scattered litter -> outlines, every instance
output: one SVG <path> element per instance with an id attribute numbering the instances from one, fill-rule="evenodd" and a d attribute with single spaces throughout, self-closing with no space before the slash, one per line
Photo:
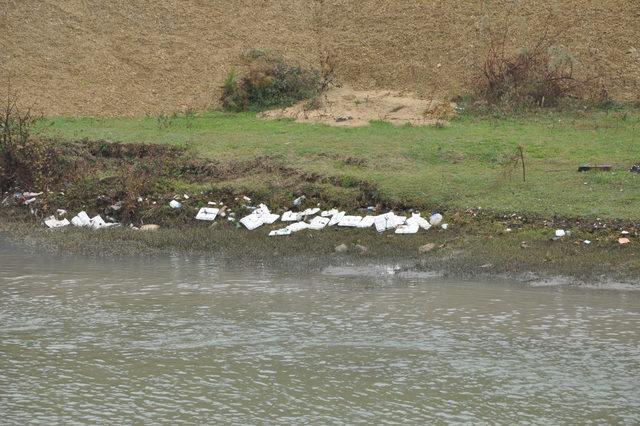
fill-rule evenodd
<path id="1" fill-rule="evenodd" d="M 590 245 L 591 243 L 591 241 L 589 240 L 585 240 L 582 242 L 586 245 Z"/>
<path id="2" fill-rule="evenodd" d="M 284 213 L 283 214 L 281 220 L 284 222 L 296 222 L 302 220 L 303 216 L 302 213 L 296 212 L 288 211 Z"/>
<path id="3" fill-rule="evenodd" d="M 304 195 L 297 198 L 293 201 L 293 205 L 296 206 L 300 206 L 306 199 L 306 195 L 305 197 Z"/>
<path id="4" fill-rule="evenodd" d="M 629 238 L 625 238 L 623 237 L 618 239 L 618 243 L 621 245 L 626 245 L 630 243 L 631 242 Z"/>
<path id="5" fill-rule="evenodd" d="M 251 198 L 250 198 L 246 196 L 241 197 L 243 198 L 243 200 L 247 202 L 251 202 Z"/>
<path id="6" fill-rule="evenodd" d="M 207 204 L 210 205 L 219 205 L 217 203 L 209 201 Z"/>
<path id="7" fill-rule="evenodd" d="M 311 228 L 309 224 L 305 222 L 297 222 L 285 227 L 288 229 L 293 233 L 308 229 Z"/>
<path id="8" fill-rule="evenodd" d="M 138 229 L 141 231 L 155 231 L 161 228 L 160 227 L 160 226 L 156 224 L 146 224 L 148 225 L 143 225 Z"/>
<path id="9" fill-rule="evenodd" d="M 253 213 L 241 219 L 240 222 L 243 225 L 249 230 L 253 230 L 263 225 L 264 221 L 260 215 L 257 215 Z M 230 220 L 233 218 L 229 218 Z"/>
<path id="10" fill-rule="evenodd" d="M 326 227 L 331 219 L 324 217 L 319 216 L 312 219 L 309 225 L 309 229 L 316 230 L 320 230 Z"/>
<path id="11" fill-rule="evenodd" d="M 612 166 L 608 164 L 598 165 L 592 165 L 586 164 L 578 167 L 578 172 L 585 172 L 593 170 L 602 171 L 610 171 L 612 170 Z"/>
<path id="12" fill-rule="evenodd" d="M 640 164 L 635 164 L 637 165 L 633 165 L 630 170 L 631 173 L 640 173 Z"/>
<path id="13" fill-rule="evenodd" d="M 442 215 L 438 213 L 435 213 L 430 216 L 429 222 L 432 226 L 436 226 L 440 224 L 443 220 L 443 216 Z"/>
<path id="14" fill-rule="evenodd" d="M 169 204 L 171 208 L 175 209 L 179 209 L 182 208 L 182 204 L 176 200 L 171 200 Z"/>
<path id="15" fill-rule="evenodd" d="M 425 230 L 426 230 L 430 229 L 432 225 L 426 219 L 422 218 L 420 213 L 413 213 L 411 217 L 407 219 L 406 223 L 410 225 L 412 224 L 416 224 L 421 228 Z"/>
<path id="16" fill-rule="evenodd" d="M 358 216 L 346 216 L 346 215 L 342 217 L 338 223 L 338 226 L 343 227 L 358 227 L 358 226 L 362 220 L 362 217 Z"/>
<path id="17" fill-rule="evenodd" d="M 284 236 L 291 235 L 291 230 L 287 228 L 281 228 L 283 229 L 274 230 L 269 233 L 269 236 Z"/>
<path id="18" fill-rule="evenodd" d="M 377 232 L 383 232 L 390 229 L 394 228 L 396 222 L 394 212 L 390 212 L 385 214 L 374 217 L 374 224 Z"/>
<path id="19" fill-rule="evenodd" d="M 143 198 L 142 197 L 138 197 L 137 200 L 140 204 L 141 203 L 143 202 Z"/>
<path id="20" fill-rule="evenodd" d="M 43 194 L 43 192 L 37 192 L 39 193 L 31 192 L 23 192 L 22 195 L 25 198 L 32 198 L 37 197 Z"/>
<path id="21" fill-rule="evenodd" d="M 414 222 L 407 224 L 398 226 L 396 230 L 395 231 L 396 234 L 415 234 L 419 231 L 420 227 L 419 226 L 416 222 Z"/>
<path id="22" fill-rule="evenodd" d="M 375 219 L 375 217 L 373 216 L 366 216 L 358 223 L 357 227 L 360 228 L 368 228 L 374 225 Z"/>
<path id="23" fill-rule="evenodd" d="M 441 227 L 443 230 L 447 230 L 449 225 L 446 223 L 444 224 L 442 224 Z"/>
<path id="24" fill-rule="evenodd" d="M 330 217 L 334 215 L 339 213 L 340 212 L 336 209 L 332 209 L 327 211 L 322 211 L 320 215 L 323 217 Z"/>
<path id="25" fill-rule="evenodd" d="M 190 199 L 190 196 L 186 194 L 183 194 L 183 198 L 186 200 Z"/>
<path id="26" fill-rule="evenodd" d="M 54 216 L 50 216 L 47 220 L 44 221 L 45 225 L 50 228 L 59 228 L 68 226 L 70 223 L 67 219 L 59 220 L 57 220 Z"/>
<path id="27" fill-rule="evenodd" d="M 63 209 L 57 209 L 57 212 L 56 210 L 57 215 L 61 216 L 65 216 L 67 213 L 67 211 Z"/>
<path id="28" fill-rule="evenodd" d="M 304 211 L 302 213 L 303 216 L 309 216 L 317 214 L 319 211 L 320 213 L 320 208 L 309 208 L 311 209 L 307 209 Z"/>
<path id="29" fill-rule="evenodd" d="M 87 214 L 85 211 L 81 211 L 79 214 L 72 218 L 71 222 L 74 226 L 79 227 L 90 227 L 91 225 L 91 219 Z"/>
<path id="30" fill-rule="evenodd" d="M 38 199 L 34 197 L 35 198 L 30 198 L 25 200 L 23 204 L 26 205 L 28 205 L 36 201 Z"/>
<path id="31" fill-rule="evenodd" d="M 557 238 L 561 238 L 566 236 L 566 231 L 562 230 L 563 229 L 559 229 L 555 231 L 555 235 Z"/>
<path id="32" fill-rule="evenodd" d="M 630 235 L 630 232 L 628 231 L 621 231 L 621 235 Z"/>
<path id="33" fill-rule="evenodd" d="M 199 211 L 195 217 L 195 219 L 199 220 L 210 221 L 214 221 L 219 213 L 219 209 L 215 208 L 208 208 L 204 207 L 199 210 Z"/>
<path id="34" fill-rule="evenodd" d="M 333 226 L 338 224 L 346 214 L 346 212 L 338 212 L 332 216 L 328 224 L 328 226 Z"/>

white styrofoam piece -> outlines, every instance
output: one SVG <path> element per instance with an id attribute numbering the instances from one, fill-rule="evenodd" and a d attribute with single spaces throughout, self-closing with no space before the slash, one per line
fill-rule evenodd
<path id="1" fill-rule="evenodd" d="M 415 234 L 419 231 L 420 227 L 417 223 L 413 222 L 414 223 L 404 225 L 400 225 L 395 231 L 396 234 Z"/>
<path id="2" fill-rule="evenodd" d="M 264 224 L 272 224 L 276 222 L 280 217 L 280 215 L 276 214 L 272 214 L 268 213 L 270 214 L 261 214 L 260 216 L 262 219 Z"/>
<path id="3" fill-rule="evenodd" d="M 392 228 L 395 228 L 401 225 L 405 224 L 407 219 L 406 216 L 398 216 L 394 215 L 393 217 L 392 224 Z"/>
<path id="4" fill-rule="evenodd" d="M 73 218 L 72 218 L 71 222 L 74 226 L 81 227 L 87 227 L 91 226 L 91 220 L 90 218 L 85 211 L 81 211 L 80 213 Z"/>
<path id="5" fill-rule="evenodd" d="M 421 228 L 427 230 L 431 228 L 431 224 L 424 218 L 422 218 L 420 213 L 413 213 L 411 217 L 407 219 L 406 223 L 409 224 L 416 224 Z"/>
<path id="6" fill-rule="evenodd" d="M 199 220 L 208 221 L 214 221 L 219 213 L 219 209 L 215 208 L 208 208 L 204 207 L 199 210 L 199 211 L 195 217 L 195 219 Z"/>
<path id="7" fill-rule="evenodd" d="M 284 222 L 296 222 L 301 220 L 302 218 L 302 214 L 297 212 L 288 211 L 284 213 L 283 214 L 281 220 Z"/>
<path id="8" fill-rule="evenodd" d="M 253 230 L 263 225 L 265 223 L 260 215 L 253 214 L 249 214 L 251 215 L 246 216 L 240 220 L 240 223 L 245 226 L 248 230 Z"/>
<path id="9" fill-rule="evenodd" d="M 326 227 L 328 224 L 330 220 L 328 217 L 323 217 L 317 216 L 312 219 L 309 225 L 309 229 L 316 230 L 320 230 Z"/>
<path id="10" fill-rule="evenodd" d="M 345 212 L 338 212 L 332 216 L 328 224 L 328 226 L 333 226 L 339 223 L 346 214 Z"/>
<path id="11" fill-rule="evenodd" d="M 308 223 L 304 222 L 297 222 L 287 226 L 287 230 L 288 229 L 293 233 L 301 231 L 307 229 L 309 229 L 310 225 Z"/>
<path id="12" fill-rule="evenodd" d="M 338 226 L 343 227 L 357 227 L 362 220 L 362 216 L 345 216 L 347 215 L 343 216 L 341 220 L 339 221 Z"/>
<path id="13" fill-rule="evenodd" d="M 182 207 L 182 204 L 176 200 L 171 200 L 169 204 L 171 208 L 176 209 L 178 209 Z"/>
<path id="14" fill-rule="evenodd" d="M 50 216 L 47 220 L 44 221 L 45 225 L 50 228 L 59 228 L 64 227 L 70 225 L 70 222 L 66 219 L 61 220 L 57 220 L 54 216 Z"/>
<path id="15" fill-rule="evenodd" d="M 92 229 L 100 229 L 106 227 L 108 227 L 106 222 L 102 219 L 100 215 L 98 215 L 90 219 Z"/>
<path id="16" fill-rule="evenodd" d="M 314 215 L 320 212 L 320 208 L 309 208 L 302 212 L 302 215 L 305 216 L 309 216 Z"/>
<path id="17" fill-rule="evenodd" d="M 373 216 L 365 216 L 357 226 L 359 228 L 368 228 L 374 225 L 375 219 L 375 217 Z"/>
<path id="18" fill-rule="evenodd" d="M 374 217 L 374 224 L 378 232 L 383 232 L 390 229 L 394 228 L 396 225 L 396 215 L 392 212 L 388 212 L 388 213 Z"/>
<path id="19" fill-rule="evenodd" d="M 339 213 L 340 212 L 336 209 L 332 209 L 327 211 L 322 211 L 320 215 L 323 217 L 331 217 L 334 215 Z"/>
<path id="20" fill-rule="evenodd" d="M 269 234 L 269 236 L 284 236 L 291 235 L 292 231 L 290 229 L 286 228 L 282 228 L 280 229 L 271 231 Z"/>

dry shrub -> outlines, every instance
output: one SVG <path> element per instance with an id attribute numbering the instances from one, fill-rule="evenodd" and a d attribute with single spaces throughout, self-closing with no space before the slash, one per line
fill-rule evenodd
<path id="1" fill-rule="evenodd" d="M 54 145 L 45 140 L 31 136 L 31 129 L 39 118 L 32 115 L 29 110 L 22 111 L 18 108 L 15 95 L 8 95 L 6 103 L 0 112 L 0 188 L 3 192 L 14 186 L 43 190 L 47 189 L 55 180 L 60 178 L 61 170 L 57 161 L 59 157 Z"/>
<path id="2" fill-rule="evenodd" d="M 291 64 L 281 56 L 273 52 L 258 50 L 251 50 L 242 57 L 248 67 L 246 73 L 240 75 L 233 71 L 229 73 L 223 85 L 222 104 L 225 109 L 237 112 L 251 110 L 257 111 L 277 107 L 287 107 L 299 101 L 317 96 L 321 91 L 323 86 L 322 71 Z"/>
<path id="3" fill-rule="evenodd" d="M 489 46 L 486 57 L 480 67 L 475 83 L 478 97 L 487 104 L 503 106 L 511 108 L 557 106 L 563 99 L 572 98 L 576 99 L 605 100 L 609 97 L 603 86 L 598 84 L 599 79 L 595 77 L 578 78 L 574 72 L 578 62 L 572 54 L 558 43 L 560 33 L 551 34 L 549 30 L 544 31 L 531 47 L 521 48 L 515 51 L 508 49 L 507 42 L 511 37 L 510 18 L 511 10 L 500 29 L 486 28 Z"/>

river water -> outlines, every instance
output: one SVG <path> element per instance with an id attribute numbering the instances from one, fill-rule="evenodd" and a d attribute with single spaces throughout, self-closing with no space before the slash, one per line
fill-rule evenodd
<path id="1" fill-rule="evenodd" d="M 401 424 L 487 423 L 496 424 L 564 424 L 597 423 L 639 424 L 640 420 L 640 291 L 582 289 L 562 286 L 534 288 L 512 282 L 460 282 L 414 275 L 399 277 L 379 268 L 355 270 L 336 268 L 322 272 L 290 273 L 276 266 L 242 267 L 204 257 L 171 256 L 140 259 L 90 259 L 29 254 L 0 241 L 0 423 L 5 424 L 159 424 Z"/>

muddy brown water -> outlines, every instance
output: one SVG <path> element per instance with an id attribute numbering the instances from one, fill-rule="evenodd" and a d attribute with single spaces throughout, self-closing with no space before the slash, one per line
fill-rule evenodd
<path id="1" fill-rule="evenodd" d="M 0 240 L 0 416 L 2 424 L 256 424 L 370 424 L 497 423 L 564 424 L 597 423 L 639 424 L 640 420 L 640 291 L 598 290 L 560 286 L 534 287 L 508 282 L 461 282 L 416 274 L 399 277 L 387 266 L 330 269 L 294 275 L 276 266 L 230 267 L 210 257 L 169 256 L 152 258 L 92 259 L 31 254 Z"/>

